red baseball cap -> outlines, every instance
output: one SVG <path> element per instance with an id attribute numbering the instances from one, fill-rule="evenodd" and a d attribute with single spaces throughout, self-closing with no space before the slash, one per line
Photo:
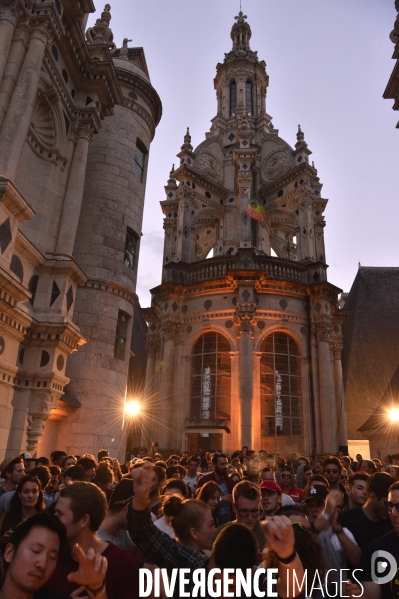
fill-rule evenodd
<path id="1" fill-rule="evenodd" d="M 263 480 L 260 485 L 260 490 L 264 489 L 281 494 L 282 494 L 282 491 L 280 487 L 275 481 L 271 480 Z"/>

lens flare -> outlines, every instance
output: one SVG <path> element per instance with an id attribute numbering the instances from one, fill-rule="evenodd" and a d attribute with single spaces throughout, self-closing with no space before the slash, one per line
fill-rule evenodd
<path id="1" fill-rule="evenodd" d="M 132 417 L 136 416 L 140 413 L 141 409 L 140 403 L 136 400 L 130 400 L 126 403 L 125 408 L 125 412 L 127 416 Z"/>

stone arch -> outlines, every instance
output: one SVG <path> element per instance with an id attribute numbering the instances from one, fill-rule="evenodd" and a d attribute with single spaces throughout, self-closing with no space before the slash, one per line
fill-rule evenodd
<path id="1" fill-rule="evenodd" d="M 190 356 L 194 346 L 196 342 L 199 338 L 204 332 L 215 332 L 220 334 L 228 340 L 230 344 L 230 351 L 232 352 L 237 351 L 236 344 L 236 339 L 229 333 L 220 325 L 212 323 L 209 329 L 205 331 L 201 324 L 197 329 L 193 329 L 193 331 L 189 334 L 190 336 L 189 340 L 190 346 Z"/>
<path id="2" fill-rule="evenodd" d="M 263 342 L 266 337 L 271 334 L 275 332 L 282 332 L 287 334 L 292 337 L 300 349 L 300 353 L 301 357 L 306 357 L 307 352 L 306 337 L 300 335 L 300 334 L 295 327 L 289 324 L 282 326 L 279 322 L 264 329 L 261 333 L 257 342 L 255 351 L 259 352 Z"/>

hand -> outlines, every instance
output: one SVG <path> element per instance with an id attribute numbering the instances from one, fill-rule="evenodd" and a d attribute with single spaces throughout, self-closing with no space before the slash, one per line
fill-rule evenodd
<path id="1" fill-rule="evenodd" d="M 89 597 L 87 594 L 86 588 L 84 586 L 80 586 L 74 591 L 70 594 L 70 598 L 73 599 L 89 599 Z"/>
<path id="2" fill-rule="evenodd" d="M 345 596 L 351 598 L 361 597 L 362 593 L 361 587 L 358 585 L 354 583 L 349 580 L 345 580 L 342 588 L 343 592 L 343 596 Z"/>
<path id="3" fill-rule="evenodd" d="M 327 501 L 325 511 L 327 511 L 329 515 L 332 515 L 333 513 L 339 505 L 341 505 L 343 499 L 343 495 L 341 491 L 336 489 L 332 489 L 329 493 L 327 497 Z"/>
<path id="4" fill-rule="evenodd" d="M 79 564 L 79 569 L 75 572 L 68 574 L 67 578 L 69 581 L 93 590 L 99 589 L 102 585 L 104 581 L 108 563 L 106 558 L 99 553 L 95 554 L 94 550 L 91 547 L 86 554 L 78 544 L 75 544 L 72 551 L 75 558 Z"/>
<path id="5" fill-rule="evenodd" d="M 131 469 L 130 476 L 133 480 L 134 488 L 133 508 L 139 510 L 144 510 L 148 506 L 149 494 L 154 483 L 156 477 L 153 464 L 147 462 L 141 468 Z"/>
<path id="6" fill-rule="evenodd" d="M 292 555 L 295 550 L 295 537 L 293 527 L 291 521 L 285 516 L 275 516 L 271 518 L 267 518 L 265 522 L 260 522 L 261 527 L 266 539 L 266 543 L 267 547 L 275 552 L 277 556 L 284 559 Z"/>

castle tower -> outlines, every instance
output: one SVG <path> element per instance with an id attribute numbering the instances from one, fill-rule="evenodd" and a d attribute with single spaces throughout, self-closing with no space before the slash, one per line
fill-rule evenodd
<path id="1" fill-rule="evenodd" d="M 101 131 L 93 140 L 89 149 L 82 206 L 73 253 L 74 258 L 87 277 L 87 281 L 78 288 L 74 319 L 89 342 L 69 360 L 67 374 L 70 378 L 69 391 L 82 405 L 70 419 L 60 424 L 58 446 L 67 448 L 68 452 L 81 454 L 87 447 L 99 449 L 105 447 L 123 459 L 126 450 L 121 443 L 123 412 L 129 365 L 133 315 L 137 300 L 135 291 L 142 225 L 146 179 L 150 145 L 161 117 L 162 107 L 159 97 L 150 81 L 143 48 L 128 48 L 129 39 L 124 39 L 122 48 L 113 52 L 113 64 L 122 95 L 123 101 L 115 106 L 113 117 L 105 122 Z M 91 42 L 96 34 L 95 27 L 86 33 Z"/>
<path id="2" fill-rule="evenodd" d="M 194 150 L 188 129 L 178 156 L 179 162 L 165 186 L 166 198 L 162 201 L 165 235 L 162 283 L 152 291 L 152 303 L 145 313 L 149 324 L 146 393 L 145 441 L 156 440 L 161 448 L 186 449 L 190 452 L 199 449 L 232 451 L 244 445 L 284 453 L 295 451 L 309 453 L 332 452 L 347 444 L 341 361 L 343 315 L 336 300 L 339 289 L 327 282 L 327 268 L 324 244 L 324 212 L 327 202 L 321 195 L 322 188 L 316 168 L 309 163 L 310 151 L 299 126 L 294 148 L 280 138 L 266 110 L 266 93 L 269 82 L 265 64 L 250 47 L 251 29 L 241 11 L 231 31 L 232 49 L 216 67 L 217 113 L 204 140 Z"/>

